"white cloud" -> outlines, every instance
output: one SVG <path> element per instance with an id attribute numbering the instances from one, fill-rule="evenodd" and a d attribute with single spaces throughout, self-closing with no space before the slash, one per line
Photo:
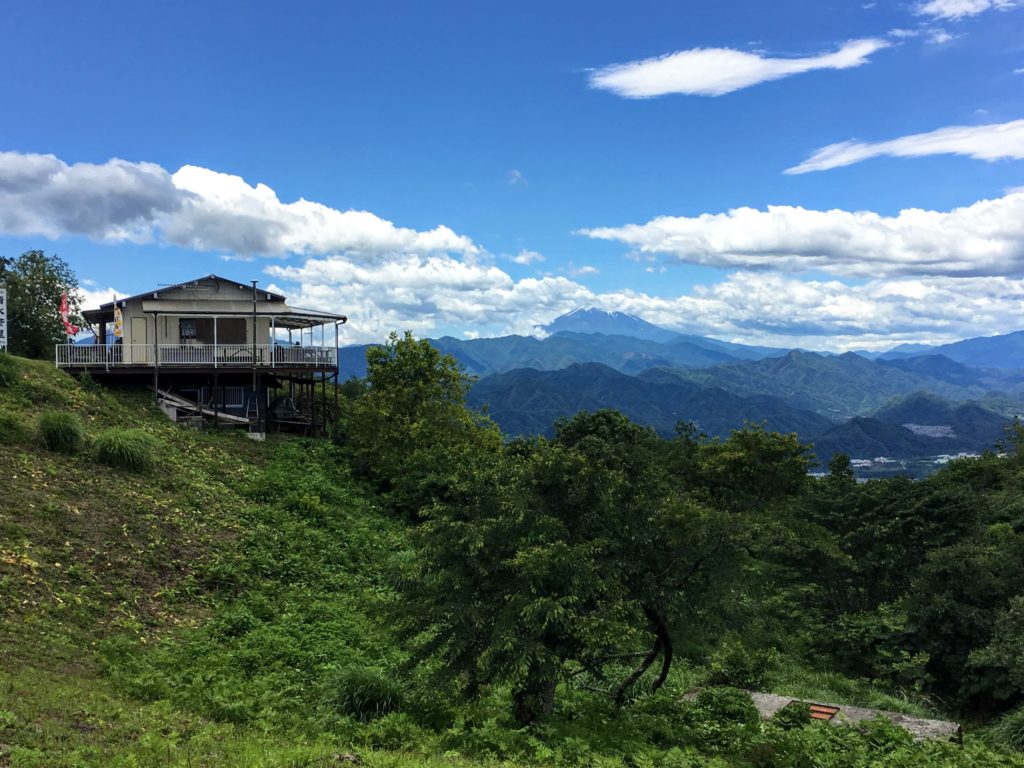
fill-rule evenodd
<path id="1" fill-rule="evenodd" d="M 340 256 L 310 259 L 298 266 L 272 265 L 265 270 L 277 281 L 296 286 L 299 295 L 282 287 L 296 305 L 335 309 L 351 317 L 346 329 L 346 339 L 361 341 L 380 341 L 392 330 L 411 330 L 424 336 L 438 331 L 459 332 L 467 327 L 486 335 L 502 332 L 531 333 L 540 318 L 549 318 L 585 303 L 592 294 L 587 288 L 563 277 L 528 278 L 516 281 L 495 265 L 468 264 L 449 256 L 423 256 L 410 254 L 394 256 L 381 263 L 368 265 Z"/>
<path id="2" fill-rule="evenodd" d="M 998 10 L 1010 10 L 1018 4 L 1015 0 L 927 0 L 917 4 L 914 9 L 916 14 L 957 21 L 966 17 L 976 16 L 991 9 Z"/>
<path id="3" fill-rule="evenodd" d="M 786 271 L 820 270 L 835 274 L 866 277 L 885 275 L 947 275 L 951 276 L 1014 275 L 1024 274 L 1024 194 L 1017 193 L 944 212 L 908 208 L 895 216 L 883 216 L 873 212 L 836 210 L 820 211 L 791 206 L 769 206 L 767 210 L 737 208 L 724 213 L 685 217 L 663 216 L 642 224 L 586 229 L 578 232 L 591 238 L 623 242 L 641 256 L 665 256 L 667 261 L 733 269 L 752 269 Z"/>
<path id="4" fill-rule="evenodd" d="M 528 186 L 528 182 L 524 174 L 517 169 L 510 169 L 506 175 L 506 181 L 511 186 Z"/>
<path id="5" fill-rule="evenodd" d="M 129 293 L 112 288 L 95 288 L 95 282 L 82 280 L 83 285 L 90 286 L 86 288 L 80 288 L 78 292 L 81 302 L 82 309 L 89 309 L 96 308 L 103 304 L 113 301 L 115 297 L 123 299 L 130 295 Z"/>
<path id="6" fill-rule="evenodd" d="M 524 249 L 520 251 L 517 255 L 509 257 L 514 263 L 522 265 L 528 265 L 537 262 L 542 262 L 546 260 L 544 256 L 538 252 Z"/>
<path id="7" fill-rule="evenodd" d="M 17 235 L 42 235 L 53 239 L 65 235 L 81 235 L 105 242 L 161 242 L 206 251 L 227 251 L 237 255 L 324 254 L 343 250 L 370 256 L 398 252 L 435 253 L 454 252 L 469 255 L 480 253 L 471 240 L 442 225 L 424 232 L 400 227 L 367 211 L 341 210 L 302 199 L 283 204 L 271 188 L 263 184 L 250 185 L 240 177 L 186 164 L 173 175 L 155 163 L 136 163 L 115 159 L 102 164 L 78 163 L 69 165 L 54 156 L 0 152 L 0 232 Z"/>
<path id="8" fill-rule="evenodd" d="M 890 37 L 900 39 L 913 38 L 920 35 L 921 31 L 917 29 L 893 28 L 886 34 Z"/>
<path id="9" fill-rule="evenodd" d="M 873 38 L 847 41 L 835 52 L 800 58 L 772 58 L 728 48 L 698 48 L 633 62 L 609 65 L 595 70 L 589 76 L 590 87 L 607 90 L 627 98 L 647 98 L 676 93 L 680 94 L 718 96 L 760 83 L 820 69 L 845 69 L 866 64 L 871 54 L 890 45 L 886 40 Z"/>
<path id="10" fill-rule="evenodd" d="M 948 32 L 947 30 L 938 28 L 928 30 L 927 42 L 931 44 L 941 45 L 953 40 L 959 35 L 954 35 Z"/>
<path id="11" fill-rule="evenodd" d="M 925 133 L 910 135 L 882 142 L 845 141 L 826 146 L 816 151 L 805 161 L 786 170 L 785 174 L 798 174 L 846 166 L 879 156 L 914 157 L 941 154 L 955 154 L 988 161 L 1003 159 L 1024 159 L 1024 119 L 1004 123 L 969 126 L 951 126 Z"/>
<path id="12" fill-rule="evenodd" d="M 579 267 L 576 267 L 570 264 L 568 270 L 569 274 L 575 277 L 599 274 L 599 269 L 591 265 L 583 265 Z"/>
<path id="13" fill-rule="evenodd" d="M 1020 68 L 1014 69 L 1013 72 L 1015 74 L 1024 74 L 1024 66 Z"/>
<path id="14" fill-rule="evenodd" d="M 346 343 L 380 341 L 392 330 L 413 330 L 418 336 L 437 336 L 470 326 L 478 335 L 528 334 L 560 314 L 582 305 L 632 313 L 665 327 L 741 342 L 822 349 L 882 348 L 909 341 L 942 343 L 970 336 L 1016 330 L 1024 307 L 1024 280 L 1001 277 L 877 279 L 854 287 L 839 281 L 804 281 L 777 274 L 737 272 L 714 284 L 698 286 L 679 296 L 654 296 L 630 290 L 598 293 L 561 276 L 515 281 L 497 268 L 468 267 L 446 257 L 401 257 L 382 268 L 369 268 L 338 257 L 310 259 L 300 266 L 274 265 L 266 268 L 294 304 L 345 312 L 351 319 L 344 329 Z"/>

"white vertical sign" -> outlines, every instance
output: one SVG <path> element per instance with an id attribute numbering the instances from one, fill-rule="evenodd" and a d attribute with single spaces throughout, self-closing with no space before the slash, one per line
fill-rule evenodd
<path id="1" fill-rule="evenodd" d="M 6 351 L 8 343 L 7 326 L 7 292 L 5 287 L 0 286 L 0 350 Z"/>

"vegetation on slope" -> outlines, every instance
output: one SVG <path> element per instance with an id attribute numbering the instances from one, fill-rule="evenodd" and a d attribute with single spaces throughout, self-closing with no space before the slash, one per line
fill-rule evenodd
<path id="1" fill-rule="evenodd" d="M 1019 454 L 958 463 L 925 484 L 887 481 L 857 486 L 840 461 L 823 482 L 805 478 L 805 452 L 793 438 L 749 429 L 717 442 L 685 429 L 671 442 L 608 412 L 563 421 L 552 440 L 501 442 L 491 424 L 463 408 L 464 381 L 454 361 L 409 338 L 397 339 L 371 361 L 369 391 L 354 390 L 332 441 L 279 439 L 258 445 L 239 436 L 187 431 L 162 419 L 145 393 L 112 392 L 74 381 L 46 365 L 16 360 L 14 385 L 0 388 L 0 410 L 30 425 L 42 410 L 74 410 L 84 426 L 84 445 L 74 456 L 48 452 L 30 429 L 0 447 L 0 468 L 12 481 L 0 504 L 0 765 L 341 765 L 353 759 L 370 766 L 486 764 L 700 766 L 895 765 L 1024 765 L 1014 751 L 1013 709 L 1019 702 L 1020 493 L 1024 480 Z M 757 721 L 725 685 L 756 686 L 787 694 L 929 714 L 941 709 L 982 721 L 1007 711 L 993 748 L 969 732 L 965 745 L 914 742 L 882 721 L 861 729 Z M 113 427 L 141 429 L 157 441 L 158 471 L 136 474 L 96 462 L 96 438 Z M 693 703 L 680 697 L 698 685 L 708 690 Z"/>

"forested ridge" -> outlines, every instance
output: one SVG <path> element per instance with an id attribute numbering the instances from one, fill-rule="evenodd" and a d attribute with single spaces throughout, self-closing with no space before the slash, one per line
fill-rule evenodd
<path id="1" fill-rule="evenodd" d="M 487 417 L 464 406 L 469 380 L 454 359 L 406 334 L 367 352 L 367 380 L 346 385 L 330 439 L 275 438 L 258 445 L 239 435 L 191 432 L 162 419 L 145 392 L 111 391 L 22 358 L 0 357 L 0 469 L 8 481 L 0 506 L 0 765 L 368 765 L 835 766 L 1024 766 L 1024 433 L 1010 430 L 1000 452 L 953 462 L 929 479 L 856 482 L 845 456 L 834 456 L 823 479 L 807 476 L 811 455 L 796 437 L 751 426 L 714 440 L 684 422 L 669 440 L 613 411 L 584 412 L 558 422 L 551 437 L 507 440 Z M 790 716 L 762 723 L 741 688 L 962 721 L 965 743 L 922 742 L 881 719 L 862 728 L 834 727 Z"/>

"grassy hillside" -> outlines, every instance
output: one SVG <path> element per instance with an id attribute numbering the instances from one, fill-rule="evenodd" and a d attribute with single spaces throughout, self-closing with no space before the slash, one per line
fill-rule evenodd
<path id="1" fill-rule="evenodd" d="M 680 694 L 696 686 L 743 679 L 785 694 L 936 715 L 928 700 L 809 666 L 792 656 L 737 655 L 735 638 L 725 638 L 708 663 L 683 648 L 663 692 L 620 710 L 582 684 L 564 684 L 558 710 L 540 726 L 520 729 L 508 716 L 509 687 L 495 684 L 469 700 L 435 680 L 429 664 L 411 665 L 397 609 L 404 565 L 415 557 L 409 523 L 383 509 L 377 497 L 350 476 L 345 451 L 326 441 L 281 438 L 255 444 L 239 434 L 190 431 L 166 421 L 145 392 L 109 391 L 70 378 L 46 363 L 15 360 L 11 377 L 0 376 L 0 470 L 6 478 L 0 498 L 0 766 L 414 766 L 582 765 L 619 766 L 761 766 L 832 765 L 1024 766 L 1024 757 L 991 750 L 969 735 L 964 749 L 948 744 L 913 745 L 902 732 L 880 724 L 863 732 L 823 727 L 790 730 L 749 720 L 717 702 L 683 705 Z M 156 467 L 138 473 L 100 463 L 98 446 L 124 428 L 143 431 L 156 443 Z M 46 449 L 37 430 L 41 416 L 53 410 L 75 414 L 83 429 L 82 445 L 68 454 Z"/>
<path id="2" fill-rule="evenodd" d="M 298 516 L 264 502 L 267 495 L 287 497 L 312 446 L 282 440 L 259 444 L 238 433 L 217 434 L 191 431 L 168 422 L 145 392 L 110 392 L 72 379 L 46 363 L 16 360 L 16 381 L 0 390 L 0 472 L 6 478 L 0 498 L 0 766 L 275 765 L 336 765 L 356 747 L 364 765 L 434 765 L 434 760 L 367 748 L 350 734 L 297 732 L 282 725 L 286 718 L 264 711 L 259 722 L 246 711 L 262 707 L 273 690 L 307 684 L 296 670 L 317 668 L 303 653 L 323 647 L 323 637 L 302 641 L 317 631 L 337 637 L 338 656 L 352 658 L 363 646 L 379 644 L 380 620 L 365 620 L 366 611 L 377 611 L 371 574 L 361 573 L 359 562 L 339 562 L 339 554 L 354 554 L 347 544 L 358 538 L 363 559 L 376 557 L 366 540 L 387 541 L 362 526 L 362 540 L 340 518 L 331 526 L 322 525 L 323 506 L 315 493 L 302 491 L 284 501 Z M 97 463 L 93 443 L 105 430 L 126 426 L 144 430 L 159 441 L 157 469 L 137 475 Z M 82 422 L 86 438 L 79 452 L 69 455 L 45 450 L 35 428 L 39 416 L 46 411 L 73 411 Z M 262 674 L 230 668 L 244 648 L 218 643 L 226 637 L 240 638 L 254 602 L 266 604 L 266 636 L 249 644 L 263 665 Z M 187 681 L 168 681 L 164 661 L 189 674 L 205 665 L 204 674 Z M 265 588 L 248 591 L 232 615 L 239 588 L 258 583 Z M 365 504 L 352 495 L 351 508 L 365 514 Z M 303 572 L 315 559 L 322 567 L 318 573 Z"/>

